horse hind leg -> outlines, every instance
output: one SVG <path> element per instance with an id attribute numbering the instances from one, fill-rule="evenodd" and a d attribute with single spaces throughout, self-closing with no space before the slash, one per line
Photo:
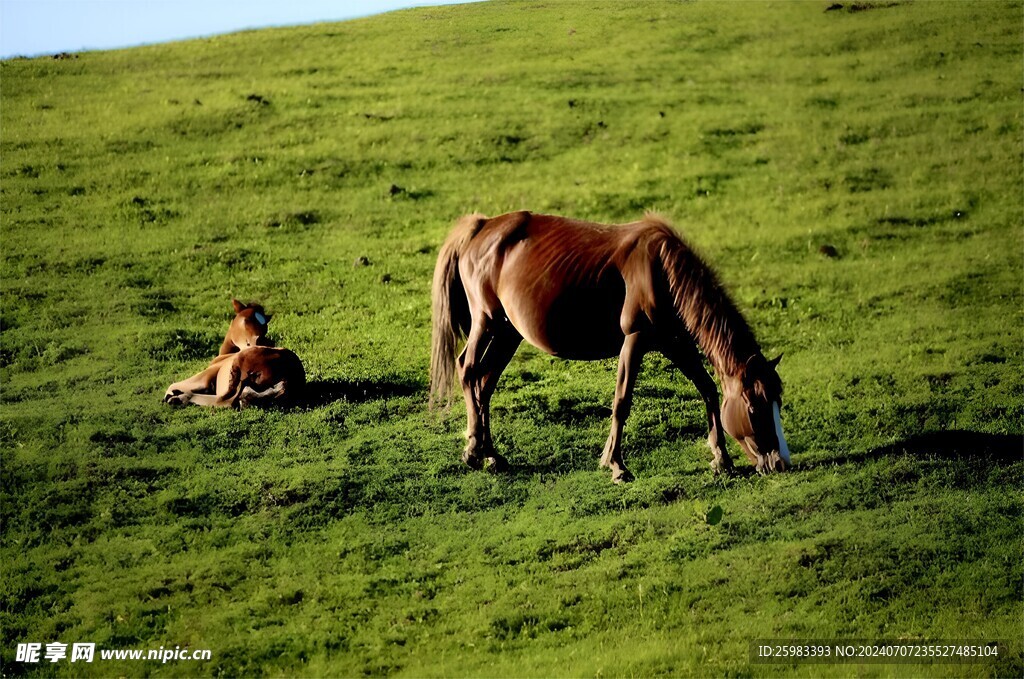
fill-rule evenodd
<path id="1" fill-rule="evenodd" d="M 510 361 L 522 339 L 518 334 L 511 330 L 496 332 L 486 330 L 481 326 L 473 325 L 464 350 L 458 359 L 457 366 L 465 397 L 467 410 L 466 446 L 462 458 L 465 463 L 475 469 L 485 468 L 494 472 L 502 472 L 508 469 L 507 460 L 495 451 L 490 429 L 489 409 L 490 401 L 500 375 Z"/>
<path id="2" fill-rule="evenodd" d="M 511 360 L 523 338 L 517 334 L 507 333 L 495 336 L 484 355 L 484 371 L 481 376 L 480 393 L 480 401 L 482 421 L 482 428 L 486 438 L 485 444 L 487 452 L 484 459 L 485 467 L 495 472 L 502 472 L 508 470 L 508 464 L 505 458 L 495 450 L 491 436 L 490 419 L 490 401 L 500 376 Z"/>
<path id="3" fill-rule="evenodd" d="M 625 466 L 621 450 L 621 440 L 623 428 L 632 406 L 632 394 L 645 350 L 644 342 L 639 333 L 634 333 L 626 336 L 620 353 L 617 371 L 616 386 L 612 409 L 611 431 L 603 451 L 600 466 L 611 469 L 613 483 L 623 483 L 632 481 L 634 477 Z"/>

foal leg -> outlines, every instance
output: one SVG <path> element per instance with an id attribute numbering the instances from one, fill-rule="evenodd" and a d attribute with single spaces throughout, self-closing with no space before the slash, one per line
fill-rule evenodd
<path id="1" fill-rule="evenodd" d="M 242 379 L 241 371 L 237 365 L 225 365 L 221 368 L 228 371 L 227 382 L 219 384 L 215 394 L 205 394 L 190 392 L 184 392 L 171 397 L 168 402 L 174 405 L 183 405 L 192 404 L 200 406 L 224 408 L 233 407 L 237 404 L 245 385 Z"/>
<path id="2" fill-rule="evenodd" d="M 632 404 L 632 393 L 646 347 L 639 333 L 634 333 L 626 336 L 620 354 L 617 372 L 616 388 L 613 402 L 611 432 L 603 451 L 600 466 L 610 468 L 612 472 L 612 482 L 617 483 L 631 482 L 634 477 L 625 467 L 621 451 L 621 437 L 624 424 L 630 412 Z"/>
<path id="3" fill-rule="evenodd" d="M 700 355 L 695 348 L 679 348 L 678 341 L 666 343 L 659 349 L 696 386 L 704 402 L 709 430 L 708 444 L 713 454 L 711 467 L 715 474 L 732 473 L 733 465 L 725 444 L 725 436 L 722 426 L 717 386 L 704 367 Z"/>
<path id="4" fill-rule="evenodd" d="M 283 380 L 262 391 L 258 391 L 249 386 L 245 386 L 242 390 L 238 400 L 238 405 L 240 410 L 253 405 L 261 401 L 271 401 L 282 398 L 286 394 L 287 382 Z"/>
<path id="5" fill-rule="evenodd" d="M 199 373 L 187 379 L 171 384 L 165 392 L 164 401 L 171 404 L 173 397 L 186 393 L 191 394 L 197 392 L 214 392 L 216 378 L 220 368 L 220 361 L 215 363 Z"/>
<path id="6" fill-rule="evenodd" d="M 224 408 L 233 407 L 236 403 L 238 395 L 234 393 L 224 396 L 212 394 L 203 394 L 193 393 L 182 404 L 190 403 L 199 406 Z"/>

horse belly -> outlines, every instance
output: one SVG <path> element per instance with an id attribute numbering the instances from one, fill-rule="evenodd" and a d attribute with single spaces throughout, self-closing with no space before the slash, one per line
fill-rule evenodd
<path id="1" fill-rule="evenodd" d="M 610 294 L 606 290 L 588 289 L 569 289 L 562 294 L 549 309 L 547 319 L 547 335 L 554 349 L 553 355 L 572 360 L 596 360 L 618 355 L 624 340 L 620 319 L 624 300 L 622 296 Z"/>
<path id="2" fill-rule="evenodd" d="M 596 360 L 618 355 L 624 339 L 620 320 L 624 298 L 624 289 L 618 290 L 613 284 L 593 287 L 565 287 L 553 295 L 536 294 L 516 295 L 510 304 L 502 300 L 509 320 L 525 339 L 547 353 L 570 360 Z"/>
<path id="3" fill-rule="evenodd" d="M 525 228 L 520 228 L 505 239 L 501 262 L 495 280 L 495 290 L 508 319 L 525 339 L 547 353 L 568 359 L 593 360 L 619 355 L 623 341 L 622 318 L 626 295 L 626 287 L 621 271 L 611 262 L 618 243 L 604 232 L 562 225 L 542 216 L 534 216 Z"/>

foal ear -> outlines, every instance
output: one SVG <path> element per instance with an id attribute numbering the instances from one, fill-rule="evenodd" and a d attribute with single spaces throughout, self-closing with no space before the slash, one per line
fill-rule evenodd
<path id="1" fill-rule="evenodd" d="M 782 352 L 775 358 L 770 360 L 769 363 L 773 368 L 776 368 L 781 361 L 783 356 Z"/>
<path id="2" fill-rule="evenodd" d="M 232 304 L 236 313 L 240 313 L 247 306 L 238 300 L 233 298 L 232 300 Z"/>

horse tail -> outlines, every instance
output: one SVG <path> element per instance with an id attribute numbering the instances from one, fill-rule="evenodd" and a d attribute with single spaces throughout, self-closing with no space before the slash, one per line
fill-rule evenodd
<path id="1" fill-rule="evenodd" d="M 432 339 L 430 369 L 430 394 L 429 403 L 431 410 L 438 402 L 449 402 L 455 375 L 455 360 L 458 343 L 468 332 L 471 322 L 470 312 L 458 265 L 460 255 L 487 219 L 478 213 L 460 218 L 440 249 L 434 273 L 432 288 Z"/>

